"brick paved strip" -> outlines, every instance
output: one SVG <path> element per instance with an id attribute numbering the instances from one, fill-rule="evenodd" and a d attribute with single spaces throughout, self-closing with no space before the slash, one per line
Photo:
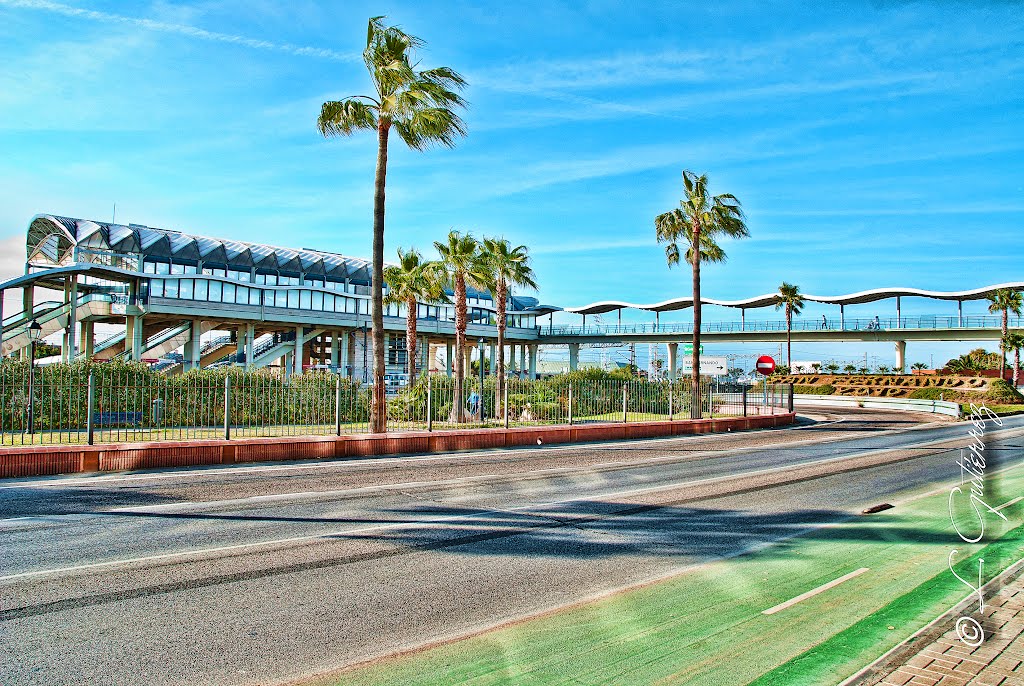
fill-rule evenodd
<path id="1" fill-rule="evenodd" d="M 976 594 L 972 594 L 871 665 L 843 682 L 840 686 L 983 686 L 1024 686 L 1024 560 L 1020 560 L 1000 575 L 983 586 L 986 603 L 985 613 L 986 641 L 974 649 L 959 640 L 955 628 L 956 619 L 966 614 L 977 602 Z"/>

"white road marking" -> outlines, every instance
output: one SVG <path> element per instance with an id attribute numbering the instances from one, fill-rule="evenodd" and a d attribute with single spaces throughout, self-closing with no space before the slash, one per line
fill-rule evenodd
<path id="1" fill-rule="evenodd" d="M 834 580 L 773 607 L 763 611 L 762 614 L 767 615 L 771 615 L 786 609 L 802 601 L 826 591 L 868 571 L 870 568 L 861 568 Z"/>
<path id="2" fill-rule="evenodd" d="M 375 525 L 354 529 L 346 529 L 329 532 L 257 542 L 182 551 L 135 558 L 127 558 L 103 562 L 19 573 L 0 577 L 0 582 L 57 574 L 182 557 L 192 557 L 250 548 L 264 548 L 269 546 L 334 538 L 374 531 L 406 528 L 473 519 L 491 515 L 495 512 L 515 513 L 530 509 L 535 510 L 593 499 L 593 495 L 533 504 L 498 510 L 493 508 L 483 512 L 435 519 Z M 748 472 L 673 484 L 636 488 L 610 493 L 601 494 L 601 498 L 612 499 L 647 493 L 683 489 L 738 479 L 746 479 L 766 474 L 788 471 L 827 464 L 844 462 L 854 457 L 868 457 L 907 449 L 909 445 L 898 448 L 877 449 L 849 456 L 822 459 L 781 468 L 775 467 Z M 395 490 L 396 485 L 363 487 L 352 490 L 356 492 L 377 489 Z M 944 439 L 917 445 L 922 446 L 948 442 L 953 439 Z"/>
<path id="3" fill-rule="evenodd" d="M 1024 499 L 1024 496 L 1019 496 L 997 507 L 993 509 L 998 512 L 1019 502 Z"/>

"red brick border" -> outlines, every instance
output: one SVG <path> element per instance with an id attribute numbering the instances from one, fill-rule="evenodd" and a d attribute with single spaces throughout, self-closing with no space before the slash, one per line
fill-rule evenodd
<path id="1" fill-rule="evenodd" d="M 204 465 L 444 452 L 529 445 L 570 443 L 643 438 L 765 428 L 793 424 L 795 413 L 753 417 L 610 424 L 567 425 L 497 429 L 467 429 L 432 432 L 400 432 L 384 434 L 358 434 L 338 436 L 300 436 L 211 440 L 145 442 L 83 446 L 25 446 L 0 448 L 0 478 L 25 477 L 82 472 L 125 470 Z"/>

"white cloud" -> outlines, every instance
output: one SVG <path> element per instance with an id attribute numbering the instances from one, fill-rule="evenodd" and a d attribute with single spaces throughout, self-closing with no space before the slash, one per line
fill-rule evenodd
<path id="1" fill-rule="evenodd" d="M 126 25 L 151 31 L 181 35 L 202 40 L 232 44 L 254 49 L 286 53 L 296 56 L 320 58 L 341 61 L 358 61 L 358 55 L 323 48 L 282 43 L 252 38 L 246 36 L 210 31 L 194 26 L 83 9 L 44 0 L 0 0 L 0 4 L 15 8 L 45 11 L 66 16 L 107 23 Z"/>

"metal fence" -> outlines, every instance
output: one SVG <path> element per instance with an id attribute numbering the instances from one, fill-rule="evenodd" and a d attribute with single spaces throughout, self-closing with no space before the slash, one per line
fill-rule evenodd
<path id="1" fill-rule="evenodd" d="M 314 435 L 338 435 L 369 432 L 370 387 L 336 374 L 315 372 L 287 377 L 267 372 L 230 371 L 159 375 L 132 366 L 58 365 L 30 370 L 24 365 L 0 365 L 0 445 L 89 444 L 144 441 Z M 792 386 L 765 384 L 752 388 L 703 383 L 695 396 L 689 380 L 667 381 L 588 379 L 561 377 L 535 381 L 508 379 L 499 399 L 494 377 L 466 379 L 460 393 L 453 378 L 430 375 L 388 398 L 388 428 L 393 431 L 461 429 L 618 422 L 643 422 L 700 417 L 755 416 L 790 411 Z"/>

